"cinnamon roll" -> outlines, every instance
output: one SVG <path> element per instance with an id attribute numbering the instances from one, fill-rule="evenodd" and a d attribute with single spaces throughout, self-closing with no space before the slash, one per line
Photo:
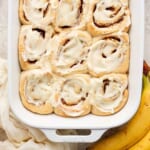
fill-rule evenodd
<path id="1" fill-rule="evenodd" d="M 101 76 L 101 75 L 113 72 L 118 73 L 124 73 L 128 72 L 129 64 L 129 37 L 127 33 L 119 32 L 117 33 L 116 33 L 101 37 L 102 38 L 98 38 L 91 47 L 89 52 L 87 62 L 89 71 L 91 75 L 96 76 Z"/>
<path id="2" fill-rule="evenodd" d="M 19 57 L 20 63 L 22 70 L 25 70 L 39 68 L 43 67 L 48 62 L 50 55 L 49 40 L 51 40 L 51 39 L 53 35 L 53 29 L 51 26 L 43 28 L 43 27 L 28 25 L 23 25 L 21 28 L 20 32 L 19 41 Z"/>
<path id="3" fill-rule="evenodd" d="M 91 37 L 88 33 L 89 32 L 84 31 L 74 30 L 75 31 L 67 32 L 63 33 L 56 37 L 54 42 L 50 45 L 53 47 L 52 58 L 51 57 L 52 68 L 54 72 L 60 75 L 65 75 L 73 73 L 82 73 L 87 72 L 87 65 L 86 61 L 87 59 L 88 47 L 91 43 L 92 42 Z M 55 46 L 52 46 L 53 45 Z"/>
<path id="4" fill-rule="evenodd" d="M 47 114 L 52 113 L 53 109 L 51 103 L 51 102 L 53 99 L 56 88 L 55 87 L 55 80 L 49 72 L 43 70 L 37 69 L 33 70 L 25 71 L 21 73 L 20 82 L 20 96 L 23 104 L 25 108 L 35 113 L 42 114 Z"/>
<path id="5" fill-rule="evenodd" d="M 54 112 L 58 115 L 65 117 L 77 117 L 86 115 L 90 112 L 91 108 L 91 106 L 89 102 L 89 85 L 90 79 L 88 75 L 80 74 L 74 74 L 76 75 L 69 76 L 63 79 L 60 90 L 57 94 L 53 103 L 54 105 Z"/>
<path id="6" fill-rule="evenodd" d="M 86 25 L 87 20 L 88 8 L 88 1 L 86 0 L 59 0 L 57 4 L 57 6 L 56 11 L 54 25 L 55 23 L 56 31 L 58 31 L 59 32 L 63 30 L 78 29 L 84 29 Z"/>
<path id="7" fill-rule="evenodd" d="M 24 24 L 28 24 L 41 25 L 46 26 L 44 25 L 49 25 L 53 21 L 55 14 L 56 0 L 20 0 L 19 14 L 21 23 Z"/>
<path id="8" fill-rule="evenodd" d="M 125 74 L 108 74 L 110 75 L 105 75 L 100 78 L 93 78 L 91 82 L 92 84 L 92 90 L 93 98 L 91 99 L 92 109 L 92 113 L 96 115 L 110 115 L 115 113 L 122 109 L 125 104 L 126 104 L 128 96 L 128 88 L 127 90 L 128 82 L 127 75 Z"/>
<path id="9" fill-rule="evenodd" d="M 90 15 L 89 19 L 87 27 L 88 27 L 88 31 L 94 36 L 100 35 L 103 34 L 107 34 L 119 31 L 123 31 L 127 32 L 129 29 L 131 23 L 130 18 L 130 14 L 128 6 L 128 0 L 92 0 L 90 4 L 89 17 Z"/>

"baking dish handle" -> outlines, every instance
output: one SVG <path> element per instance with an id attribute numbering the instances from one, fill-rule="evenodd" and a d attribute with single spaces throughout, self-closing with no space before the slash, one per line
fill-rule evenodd
<path id="1" fill-rule="evenodd" d="M 42 129 L 41 130 L 46 136 L 50 141 L 56 142 L 60 142 L 75 143 L 91 143 L 96 141 L 103 135 L 106 130 L 107 132 L 107 129 L 97 130 L 91 130 L 90 134 L 88 135 L 58 135 L 56 131 L 58 130 Z"/>

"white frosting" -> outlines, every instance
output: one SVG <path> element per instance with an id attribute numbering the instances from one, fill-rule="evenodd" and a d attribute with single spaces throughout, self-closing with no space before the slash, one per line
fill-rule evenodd
<path id="1" fill-rule="evenodd" d="M 24 61 L 25 60 L 31 60 L 29 61 L 39 60 L 40 58 L 46 51 L 47 40 L 46 39 L 42 37 L 40 33 L 36 31 L 32 31 L 32 29 L 30 30 L 26 30 L 26 34 L 25 38 L 26 37 L 24 41 L 25 50 L 23 54 Z"/>
<path id="2" fill-rule="evenodd" d="M 52 32 L 47 33 L 47 30 L 42 29 L 38 28 L 34 28 L 31 26 L 26 26 L 22 28 L 21 33 L 23 40 L 23 42 L 24 50 L 22 54 L 22 59 L 23 57 L 24 61 L 39 61 L 43 55 L 47 54 L 48 49 L 47 47 L 49 38 L 51 38 L 51 36 Z M 44 35 L 44 37 L 41 32 L 35 29 L 43 30 L 42 31 Z"/>
<path id="3" fill-rule="evenodd" d="M 61 94 L 61 97 L 64 98 L 66 103 L 68 104 L 72 104 L 76 103 L 75 104 L 79 102 L 82 96 L 82 93 L 84 97 L 85 93 L 85 89 L 82 88 L 85 88 L 83 84 L 80 80 L 74 79 L 75 80 L 70 80 L 66 81 L 63 87 L 63 90 Z"/>
<path id="4" fill-rule="evenodd" d="M 40 105 L 46 102 L 47 101 L 49 101 L 52 95 L 54 88 L 53 90 L 52 84 L 53 86 L 53 81 L 51 80 L 51 76 L 49 76 L 42 74 L 38 72 L 38 74 L 31 73 L 27 78 L 26 83 L 24 86 L 25 86 L 25 94 L 27 98 L 27 100 L 28 102 L 36 105 Z"/>
<path id="5" fill-rule="evenodd" d="M 57 26 L 63 27 L 64 26 L 68 26 L 72 27 L 73 26 L 78 22 L 79 18 L 78 18 L 80 14 L 80 7 L 82 4 L 81 5 L 81 0 L 61 0 L 59 3 L 58 8 L 56 14 L 56 22 Z"/>
<path id="6" fill-rule="evenodd" d="M 91 46 L 90 51 L 88 56 L 88 60 L 87 62 L 89 69 L 96 73 L 110 72 L 114 70 L 121 65 L 123 61 L 124 61 L 126 56 L 125 57 L 126 52 L 129 48 L 128 45 L 129 47 L 128 43 L 125 43 L 125 41 L 123 39 L 118 37 L 116 37 L 120 39 L 120 41 L 118 41 L 112 38 L 102 39 L 98 41 Z"/>
<path id="7" fill-rule="evenodd" d="M 61 89 L 58 102 L 57 105 L 58 108 L 59 106 L 61 110 L 66 114 L 70 116 L 77 116 L 81 115 L 84 111 L 84 107 L 85 103 L 87 103 L 89 96 L 88 94 L 89 90 L 88 81 L 88 77 L 85 75 L 75 75 L 71 77 L 64 80 L 63 85 L 62 84 Z"/>
<path id="8" fill-rule="evenodd" d="M 94 17 L 95 22 L 99 25 L 104 26 L 109 26 L 119 21 L 123 17 L 125 12 L 125 8 L 122 3 L 121 0 L 103 0 L 99 1 L 96 5 L 96 8 L 93 15 Z"/>
<path id="9" fill-rule="evenodd" d="M 123 96 L 124 92 L 127 87 L 128 83 L 127 78 L 125 75 L 121 75 L 113 74 L 115 75 L 110 74 L 112 75 L 106 75 L 100 78 L 98 78 L 92 79 L 93 90 L 92 91 L 94 96 L 92 100 L 91 98 L 91 103 L 98 109 L 104 112 L 109 112 L 113 113 L 115 108 L 120 105 L 121 101 L 123 100 Z M 106 80 L 108 81 L 105 81 Z"/>
<path id="10" fill-rule="evenodd" d="M 86 32 L 82 32 L 83 34 L 84 35 L 76 34 L 72 34 L 64 36 L 61 38 L 60 36 L 59 45 L 57 51 L 55 52 L 54 63 L 55 66 L 58 72 L 61 72 L 62 74 L 66 74 L 76 70 L 84 70 L 85 68 L 85 64 L 87 56 L 87 47 L 91 40 L 90 36 Z"/>
<path id="11" fill-rule="evenodd" d="M 80 59 L 79 57 L 81 56 L 83 52 L 82 50 L 84 45 L 82 43 L 77 37 L 71 37 L 73 38 L 68 40 L 70 40 L 66 45 L 62 46 L 61 45 L 61 50 L 59 54 L 59 58 L 57 64 L 55 65 L 60 66 L 65 66 L 69 64 L 73 64 L 72 65 L 79 59 Z"/>
<path id="12" fill-rule="evenodd" d="M 27 19 L 28 20 L 34 24 L 39 25 L 47 25 L 51 22 L 53 18 L 51 5 L 49 0 L 24 0 L 23 3 L 24 1 L 23 5 L 23 9 L 25 16 Z"/>

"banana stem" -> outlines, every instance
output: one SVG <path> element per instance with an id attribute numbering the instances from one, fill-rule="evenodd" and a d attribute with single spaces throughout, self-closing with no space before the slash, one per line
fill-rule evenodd
<path id="1" fill-rule="evenodd" d="M 144 67 L 143 72 L 143 86 L 144 90 L 145 88 L 149 88 L 150 90 L 150 68 L 148 64 L 147 65 L 146 61 L 144 61 L 144 65 L 143 69 Z"/>
<path id="2" fill-rule="evenodd" d="M 149 88 L 150 90 L 150 71 L 149 74 L 146 76 L 147 75 L 143 75 L 143 87 L 144 89 Z"/>

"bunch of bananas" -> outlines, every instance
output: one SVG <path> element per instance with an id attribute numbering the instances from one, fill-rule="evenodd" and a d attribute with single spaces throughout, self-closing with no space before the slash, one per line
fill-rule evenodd
<path id="1" fill-rule="evenodd" d="M 101 139 L 96 143 L 94 143 L 90 148 L 89 146 L 88 150 L 150 150 L 150 67 L 144 61 L 143 85 L 143 89 L 141 99 L 141 103 L 137 112 L 133 118 L 126 124 L 119 129 L 114 133 Z"/>

